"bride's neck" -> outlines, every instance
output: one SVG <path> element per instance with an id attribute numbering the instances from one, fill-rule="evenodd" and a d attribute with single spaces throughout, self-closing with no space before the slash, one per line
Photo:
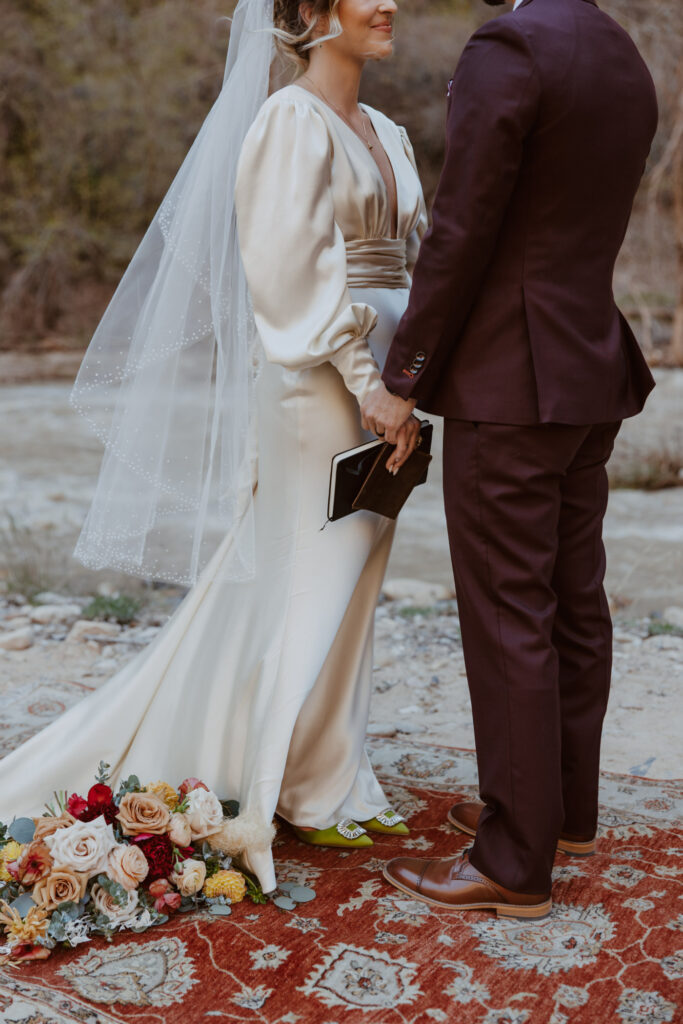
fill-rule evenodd
<path id="1" fill-rule="evenodd" d="M 360 83 L 364 62 L 350 58 L 346 55 L 335 53 L 324 46 L 312 48 L 308 68 L 302 77 L 320 91 L 328 101 L 332 103 L 345 114 L 350 115 L 357 111 Z"/>

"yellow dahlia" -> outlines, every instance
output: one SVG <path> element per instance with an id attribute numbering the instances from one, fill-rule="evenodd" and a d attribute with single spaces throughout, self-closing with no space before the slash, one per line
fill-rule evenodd
<path id="1" fill-rule="evenodd" d="M 171 785 L 163 781 L 159 781 L 148 783 L 145 787 L 145 791 L 155 794 L 160 797 L 170 810 L 174 810 L 177 805 L 180 801 L 179 795 Z"/>
<path id="2" fill-rule="evenodd" d="M 6 882 L 11 880 L 11 876 L 7 870 L 6 864 L 18 858 L 23 850 L 23 845 L 11 839 L 7 844 L 0 848 L 0 881 Z"/>
<path id="3" fill-rule="evenodd" d="M 204 895 L 209 898 L 214 898 L 222 895 L 230 899 L 231 903 L 237 903 L 242 901 L 246 893 L 247 888 L 244 876 L 239 871 L 222 869 L 207 879 L 202 890 Z"/>
<path id="4" fill-rule="evenodd" d="M 0 921 L 5 927 L 5 931 L 8 937 L 18 943 L 27 943 L 34 944 L 38 938 L 45 936 L 48 926 L 49 911 L 41 907 L 31 907 L 26 916 L 23 920 L 18 912 L 11 907 L 4 901 L 0 901 Z"/>

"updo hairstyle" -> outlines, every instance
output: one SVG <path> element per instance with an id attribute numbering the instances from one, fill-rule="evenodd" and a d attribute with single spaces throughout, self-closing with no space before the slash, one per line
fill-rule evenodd
<path id="1" fill-rule="evenodd" d="M 337 15 L 339 0 L 309 0 L 312 17 L 308 26 L 301 13 L 302 0 L 274 0 L 273 13 L 274 31 L 277 49 L 286 62 L 295 67 L 296 73 L 303 73 L 309 65 L 309 49 L 316 44 L 336 37 L 341 34 L 342 28 Z M 328 33 L 322 36 L 314 37 L 317 24 L 325 17 L 328 21 Z"/>

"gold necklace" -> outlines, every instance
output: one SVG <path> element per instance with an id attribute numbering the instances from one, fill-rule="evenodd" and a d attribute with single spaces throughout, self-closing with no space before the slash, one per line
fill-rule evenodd
<path id="1" fill-rule="evenodd" d="M 317 84 L 309 77 L 305 78 L 324 101 L 347 125 L 360 139 L 360 134 L 350 121 L 336 105 L 331 102 Z M 361 112 L 361 125 L 365 143 L 370 151 L 373 149 L 373 145 L 369 140 L 362 110 Z"/>

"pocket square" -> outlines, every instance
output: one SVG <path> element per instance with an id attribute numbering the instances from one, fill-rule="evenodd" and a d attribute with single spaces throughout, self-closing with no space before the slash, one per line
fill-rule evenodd
<path id="1" fill-rule="evenodd" d="M 447 97 L 449 98 L 451 97 L 454 81 L 454 79 L 450 79 L 447 84 Z"/>

